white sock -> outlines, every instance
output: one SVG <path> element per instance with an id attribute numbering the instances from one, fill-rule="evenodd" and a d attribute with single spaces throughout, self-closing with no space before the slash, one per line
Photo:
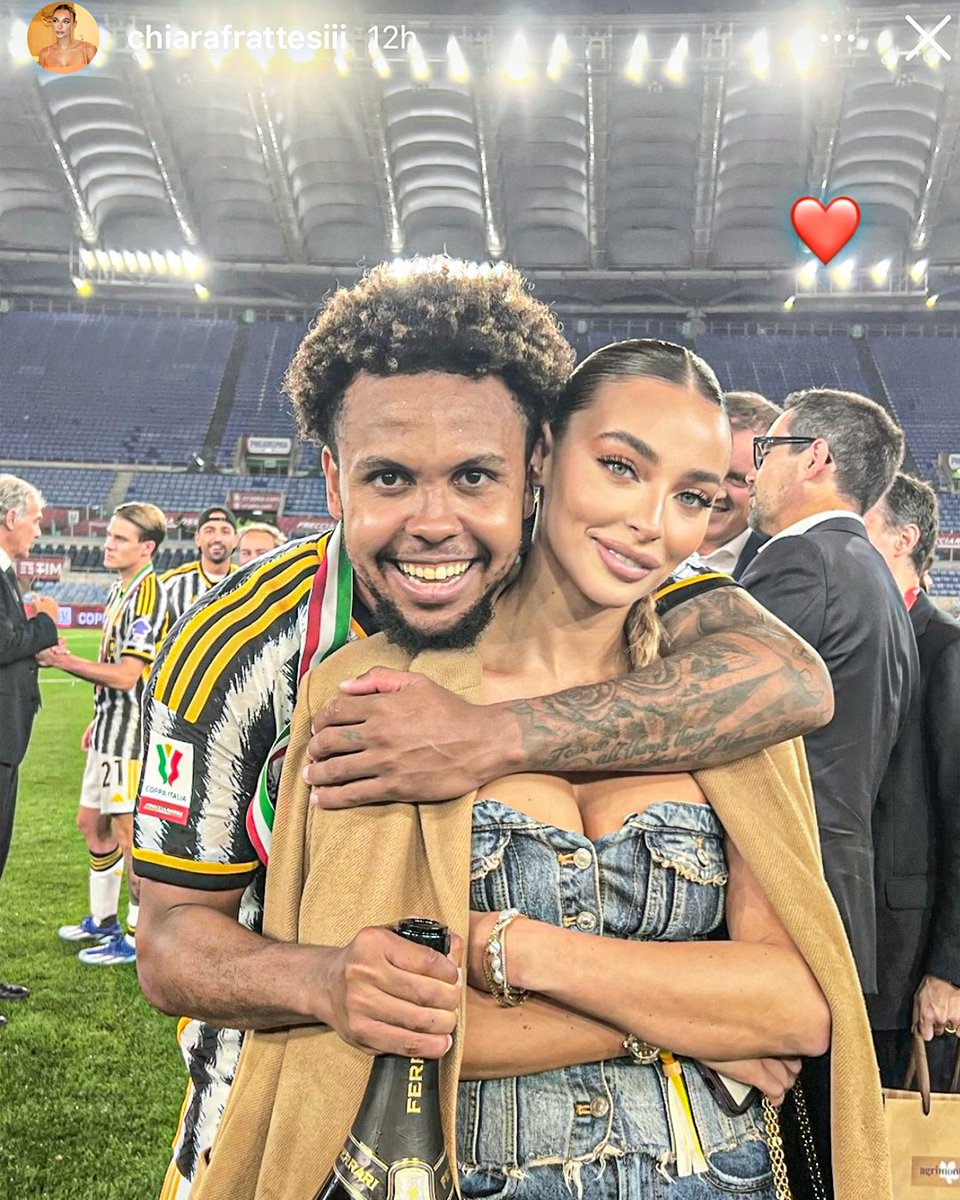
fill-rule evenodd
<path id="1" fill-rule="evenodd" d="M 90 855 L 89 888 L 90 912 L 95 922 L 99 925 L 111 917 L 116 917 L 118 909 L 123 870 L 123 857 L 118 847 L 116 851 L 102 856 Z"/>
<path id="2" fill-rule="evenodd" d="M 128 901 L 126 932 L 131 938 L 135 936 L 139 913 L 139 904 L 132 901 Z"/>

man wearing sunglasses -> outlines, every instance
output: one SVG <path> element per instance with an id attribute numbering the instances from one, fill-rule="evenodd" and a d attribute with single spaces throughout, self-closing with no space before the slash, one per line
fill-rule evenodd
<path id="1" fill-rule="evenodd" d="M 863 515 L 889 487 L 904 454 L 904 434 L 879 404 L 856 394 L 825 388 L 793 393 L 767 435 L 754 437 L 754 468 L 748 475 L 751 527 L 770 537 L 740 580 L 753 596 L 820 652 L 832 677 L 836 704 L 833 720 L 805 737 L 826 876 L 846 929 L 866 995 L 878 991 L 872 818 L 879 787 L 918 682 L 918 659 L 906 607 L 883 559 L 868 540 Z M 803 1074 L 821 1150 L 828 1146 L 829 1075 L 822 1060 L 814 1060 Z"/>

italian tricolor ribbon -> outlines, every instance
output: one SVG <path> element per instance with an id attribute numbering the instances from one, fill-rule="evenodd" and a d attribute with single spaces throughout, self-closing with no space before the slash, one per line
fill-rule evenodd
<path id="1" fill-rule="evenodd" d="M 342 529 L 339 523 L 330 534 L 323 552 L 323 557 L 311 586 L 305 627 L 298 668 L 298 682 L 312 668 L 349 640 L 353 594 L 352 568 L 343 545 Z M 289 723 L 279 734 L 260 773 L 255 794 L 246 814 L 246 828 L 257 855 L 264 864 L 268 863 L 270 842 L 275 811 L 269 784 L 271 779 L 278 779 L 284 757 L 290 741 L 290 727 Z"/>

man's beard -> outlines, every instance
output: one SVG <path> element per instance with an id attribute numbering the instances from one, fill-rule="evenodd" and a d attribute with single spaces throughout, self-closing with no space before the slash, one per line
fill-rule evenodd
<path id="1" fill-rule="evenodd" d="M 208 548 L 206 555 L 207 559 L 212 563 L 219 565 L 229 559 L 230 553 L 223 544 L 218 546 Z"/>
<path id="2" fill-rule="evenodd" d="M 501 586 L 499 582 L 486 593 L 449 628 L 437 632 L 421 630 L 411 625 L 395 602 L 364 581 L 373 599 L 373 612 L 381 632 L 393 643 L 412 656 L 428 650 L 460 650 L 472 648 L 493 617 L 494 603 Z"/>

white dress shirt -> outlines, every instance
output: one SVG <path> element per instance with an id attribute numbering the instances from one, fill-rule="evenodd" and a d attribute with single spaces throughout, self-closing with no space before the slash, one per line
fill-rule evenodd
<path id="1" fill-rule="evenodd" d="M 726 574 L 731 575 L 742 552 L 751 534 L 751 530 L 748 526 L 743 532 L 724 544 L 709 553 L 701 553 L 700 557 L 712 570 Z"/>

